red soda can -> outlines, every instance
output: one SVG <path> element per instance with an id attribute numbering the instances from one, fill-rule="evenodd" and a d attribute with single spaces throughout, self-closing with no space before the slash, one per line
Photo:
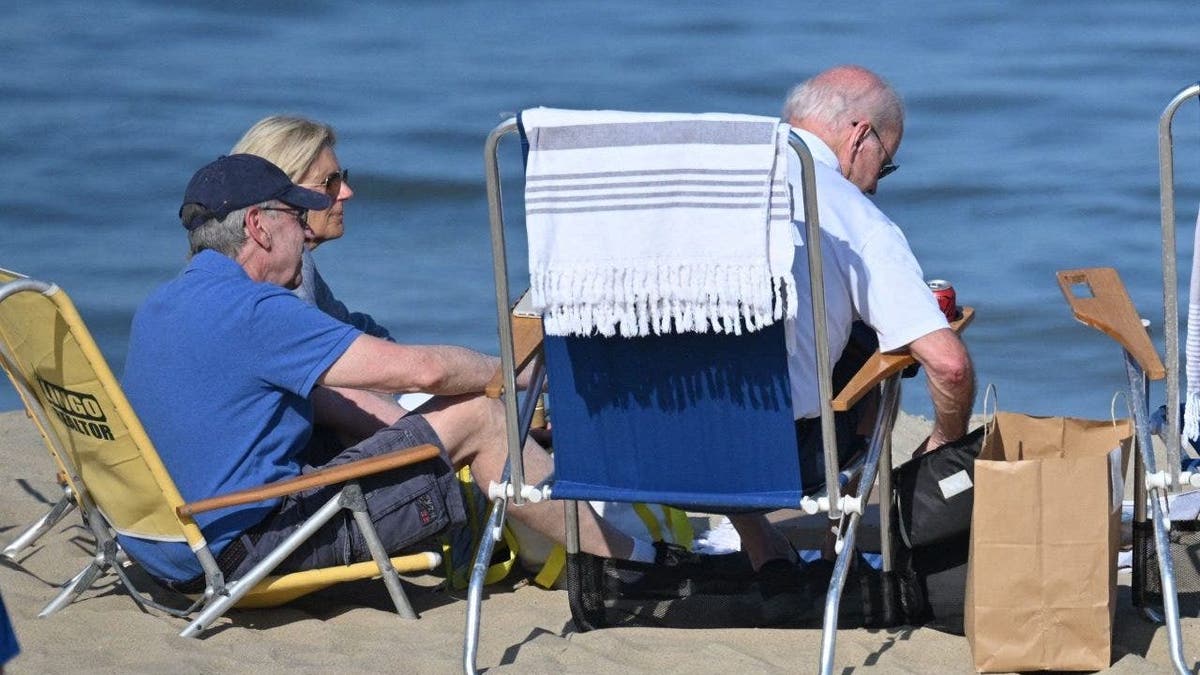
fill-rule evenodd
<path id="1" fill-rule="evenodd" d="M 938 303 L 938 305 L 948 321 L 952 322 L 958 318 L 958 309 L 956 301 L 956 294 L 955 290 L 949 281 L 941 279 L 935 279 L 927 282 L 928 286 Z"/>

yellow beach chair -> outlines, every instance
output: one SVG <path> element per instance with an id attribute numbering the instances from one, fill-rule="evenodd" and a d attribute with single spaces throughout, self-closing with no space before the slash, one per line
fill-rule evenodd
<path id="1" fill-rule="evenodd" d="M 382 549 L 356 479 L 439 456 L 433 445 L 420 446 L 251 489 L 186 504 L 67 294 L 56 286 L 2 270 L 4 283 L 0 286 L 0 360 L 50 449 L 65 483 L 97 543 L 93 562 L 68 583 L 40 615 L 46 616 L 69 604 L 107 570 L 117 574 L 136 602 L 182 617 L 196 616 L 180 635 L 194 637 L 232 607 L 260 607 L 278 605 L 336 583 L 381 576 L 398 613 L 405 618 L 417 618 L 401 587 L 397 572 L 429 571 L 440 564 L 440 555 L 428 552 L 392 558 Z M 194 517 L 197 513 L 262 501 L 325 485 L 344 484 L 343 489 L 243 578 L 225 580 Z M 184 610 L 158 604 L 136 589 L 123 570 L 124 556 L 115 537 L 116 532 L 151 539 L 187 543 L 205 571 L 206 589 Z M 344 508 L 351 511 L 369 546 L 375 561 L 269 577 L 272 569 Z"/>
<path id="2" fill-rule="evenodd" d="M 34 421 L 58 469 L 57 480 L 62 491 L 62 496 L 45 514 L 26 527 L 0 551 L 0 557 L 16 562 L 23 551 L 29 548 L 44 534 L 76 508 L 75 492 L 70 481 L 70 475 L 60 458 L 53 443 L 51 443 L 46 431 L 42 427 L 22 389 L 18 388 L 18 393 L 22 398 L 27 415 Z M 26 278 L 14 272 L 0 268 L 0 285 Z M 0 358 L 0 368 L 13 379 L 7 360 Z"/>

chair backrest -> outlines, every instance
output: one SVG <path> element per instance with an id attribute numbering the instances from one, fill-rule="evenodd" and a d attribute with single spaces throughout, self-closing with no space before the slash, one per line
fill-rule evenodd
<path id="1" fill-rule="evenodd" d="M 633 338 L 573 337 L 546 336 L 544 347 L 555 452 L 554 498 L 655 502 L 708 511 L 735 508 L 783 508 L 799 506 L 802 493 L 782 322 L 760 330 L 739 335 L 690 333 Z"/>
<path id="2" fill-rule="evenodd" d="M 533 303 L 546 306 L 544 351 L 554 433 L 556 498 L 657 502 L 705 510 L 797 507 L 802 497 L 782 316 L 793 286 L 790 269 L 794 249 L 787 178 L 787 127 L 774 118 L 735 115 L 700 115 L 530 109 L 518 121 L 526 157 L 526 215 Z"/>
<path id="3" fill-rule="evenodd" d="M 0 288 L 0 361 L 33 414 L 51 449 L 78 489 L 101 511 L 109 524 L 120 533 L 156 540 L 189 542 L 194 548 L 204 541 L 197 526 L 176 516 L 175 507 L 184 503 L 93 339 L 66 293 L 56 286 L 3 271 Z"/>
<path id="4" fill-rule="evenodd" d="M 40 409 L 28 386 L 22 386 L 23 378 L 20 379 L 10 358 L 6 343 L 0 338 L 0 368 L 10 379 L 30 418 L 34 423 L 57 468 L 59 475 L 76 494 L 80 494 L 81 486 L 77 473 L 58 449 L 59 445 L 53 437 L 48 424 L 44 423 L 45 416 L 38 414 Z M 24 275 L 0 268 L 0 287 L 10 282 L 25 279 Z"/>

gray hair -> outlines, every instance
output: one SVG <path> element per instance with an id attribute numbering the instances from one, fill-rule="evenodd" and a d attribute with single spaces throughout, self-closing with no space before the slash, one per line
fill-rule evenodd
<path id="1" fill-rule="evenodd" d="M 904 106 L 897 92 L 878 75 L 858 66 L 841 66 L 821 73 L 791 88 L 780 116 L 784 122 L 811 121 L 830 129 L 836 129 L 852 122 L 866 120 L 871 122 L 876 128 L 898 130 L 903 128 Z"/>
<path id="2" fill-rule="evenodd" d="M 235 260 L 247 238 L 244 225 L 246 214 L 251 207 L 246 207 L 231 212 L 222 219 L 213 218 L 206 221 L 201 225 L 189 231 L 188 235 L 190 247 L 190 255 L 194 256 L 202 250 L 211 249 Z"/>
<path id="3" fill-rule="evenodd" d="M 229 154 L 246 153 L 256 155 L 268 160 L 282 169 L 292 181 L 299 181 L 324 148 L 336 145 L 336 136 L 332 127 L 320 122 L 300 117 L 275 115 L 263 119 L 254 124 L 233 147 Z"/>

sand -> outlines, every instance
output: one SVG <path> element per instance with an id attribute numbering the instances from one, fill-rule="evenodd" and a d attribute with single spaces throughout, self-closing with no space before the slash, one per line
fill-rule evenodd
<path id="1" fill-rule="evenodd" d="M 109 575 L 60 613 L 41 620 L 36 614 L 53 596 L 56 588 L 88 563 L 91 538 L 73 513 L 13 563 L 0 563 L 0 588 L 15 625 L 23 653 L 7 665 L 7 674 L 73 672 L 388 672 L 439 673 L 461 672 L 466 593 L 438 590 L 436 577 L 414 578 L 410 597 L 422 618 L 407 622 L 391 612 L 380 582 L 361 582 L 330 589 L 282 608 L 232 612 L 197 640 L 176 637 L 185 622 L 160 613 L 142 613 Z M 572 626 L 565 592 L 538 589 L 519 577 L 490 587 L 484 599 L 482 637 L 476 665 L 482 670 L 530 673 L 753 672 L 814 672 L 819 660 L 821 636 L 819 630 L 781 629 L 684 630 L 625 628 L 579 633 Z M 966 638 L 926 628 L 901 628 L 889 630 L 840 630 L 837 637 L 835 672 L 938 673 L 974 672 Z M 58 494 L 51 463 L 31 422 L 19 411 L 0 414 L 0 541 L 7 544 L 20 529 L 44 512 Z M 1168 670 L 1166 629 L 1145 622 L 1129 604 L 1128 575 L 1122 575 L 1112 673 L 1160 673 Z M 928 421 L 903 415 L 894 437 L 898 455 L 916 446 L 928 430 Z M 1184 618 L 1183 633 L 1189 665 L 1200 651 L 1200 619 Z"/>

